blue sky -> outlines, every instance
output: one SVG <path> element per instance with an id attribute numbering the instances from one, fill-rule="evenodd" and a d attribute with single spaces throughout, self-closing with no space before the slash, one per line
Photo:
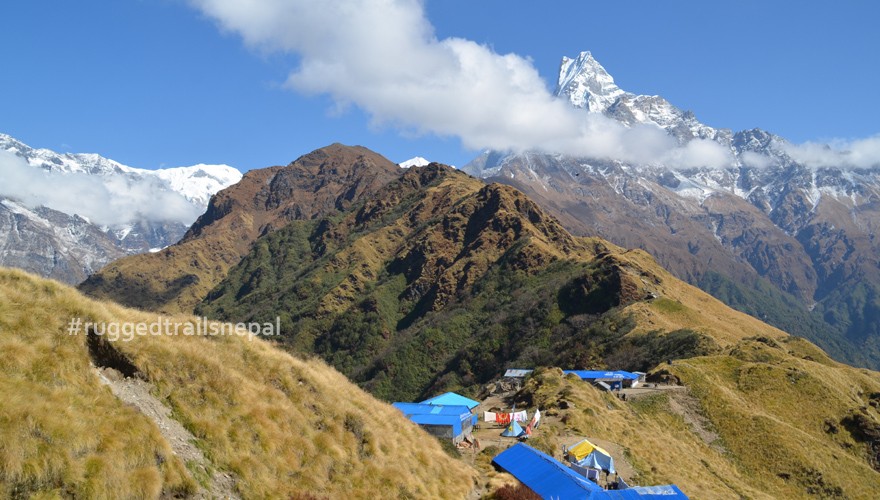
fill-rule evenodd
<path id="1" fill-rule="evenodd" d="M 384 97 L 358 91 L 357 82 L 320 84 L 313 71 L 285 84 L 304 60 L 322 62 L 354 47 L 341 43 L 330 52 L 312 46 L 335 35 L 336 23 L 311 26 L 316 32 L 298 38 L 285 32 L 286 17 L 267 8 L 265 17 L 254 18 L 229 6 L 233 0 L 80 0 L 33 0 L 4 4 L 4 28 L 0 32 L 4 52 L 0 77 L 0 130 L 34 146 L 65 152 L 95 152 L 136 167 L 155 168 L 201 163 L 226 163 L 243 170 L 284 163 L 331 142 L 365 145 L 398 162 L 417 155 L 460 166 L 476 155 L 475 147 L 521 140 L 528 129 L 512 129 L 488 135 L 485 116 L 462 122 L 441 113 L 447 101 L 410 95 L 399 108 Z M 762 127 L 796 142 L 870 137 L 880 133 L 880 66 L 875 62 L 880 49 L 880 4 L 873 2 L 635 2 L 426 0 L 423 13 L 418 6 L 386 17 L 353 16 L 345 32 L 362 30 L 360 41 L 382 38 L 398 45 L 430 30 L 440 42 L 453 36 L 485 45 L 498 54 L 514 53 L 531 62 L 547 90 L 552 92 L 560 59 L 589 49 L 626 91 L 660 95 L 712 126 L 740 129 Z M 436 43 L 370 55 L 369 45 L 351 58 L 387 74 L 395 65 L 431 74 L 431 61 L 413 61 L 408 55 L 435 54 Z M 451 98 L 450 114 L 468 115 L 479 111 L 480 95 L 474 94 L 475 104 Z M 429 25 L 413 32 L 403 22 L 420 13 Z M 487 110 L 506 122 L 520 118 L 496 112 Z M 536 122 L 544 115 L 537 111 L 525 116 Z M 386 33 L 398 30 L 408 35 L 395 39 Z M 262 24 L 277 18 L 282 27 Z M 422 104 L 440 109 L 422 113 Z M 384 81 L 366 74 L 375 86 Z M 292 2 L 322 6 L 328 2 Z"/>

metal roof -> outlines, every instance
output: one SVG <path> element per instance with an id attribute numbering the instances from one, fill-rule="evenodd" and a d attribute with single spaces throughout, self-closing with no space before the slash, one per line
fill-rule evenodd
<path id="1" fill-rule="evenodd" d="M 452 392 L 448 392 L 420 402 L 423 404 L 451 406 L 460 405 L 467 406 L 469 410 L 477 407 L 480 403 L 477 401 L 473 400 Z"/>
<path id="2" fill-rule="evenodd" d="M 633 373 L 619 370 L 617 371 L 580 370 L 564 370 L 564 374 L 573 374 L 582 379 L 593 380 L 638 380 L 639 376 Z"/>
<path id="3" fill-rule="evenodd" d="M 636 487 L 620 490 L 610 490 L 601 492 L 602 494 L 595 494 L 589 497 L 589 500 L 600 500 L 598 499 L 618 500 L 688 500 L 688 498 L 676 485 L 664 485 L 660 486 Z"/>
<path id="4" fill-rule="evenodd" d="M 576 473 L 565 465 L 546 454 L 519 442 L 493 458 L 494 463 L 511 474 L 544 499 L 585 499 L 593 492 L 603 492 L 602 488 Z"/>
<path id="5" fill-rule="evenodd" d="M 465 420 L 471 417 L 470 409 L 466 406 L 460 405 L 434 405 L 418 403 L 395 402 L 391 405 L 393 406 L 408 416 L 417 414 L 434 415 L 454 415 L 459 416 L 461 420 Z"/>
<path id="6" fill-rule="evenodd" d="M 688 500 L 687 496 L 675 485 L 636 487 L 620 490 L 604 490 L 596 484 L 573 471 L 564 464 L 544 453 L 519 442 L 495 457 L 492 462 L 504 469 L 544 499 L 620 500 Z"/>
<path id="7" fill-rule="evenodd" d="M 613 371 L 589 370 L 562 370 L 566 374 L 574 374 L 583 379 L 604 379 L 619 380 L 623 379 L 628 380 L 635 380 L 639 379 L 639 372 L 633 373 L 621 370 Z M 507 369 L 504 374 L 504 377 L 519 378 L 523 378 L 534 370 L 529 369 Z"/>

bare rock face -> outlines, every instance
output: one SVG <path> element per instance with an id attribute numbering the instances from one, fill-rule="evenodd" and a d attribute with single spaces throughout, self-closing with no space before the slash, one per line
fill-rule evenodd
<path id="1" fill-rule="evenodd" d="M 84 219 L 42 207 L 31 210 L 11 200 L 5 199 L 0 202 L 0 234 L 6 235 L 0 242 L 0 259 L 4 266 L 20 268 L 32 273 L 69 283 L 77 283 L 112 260 L 126 255 L 125 251 L 119 248 L 115 239 Z"/>

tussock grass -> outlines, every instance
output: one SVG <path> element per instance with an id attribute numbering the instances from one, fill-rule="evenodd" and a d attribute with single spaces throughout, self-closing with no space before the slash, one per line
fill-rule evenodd
<path id="1" fill-rule="evenodd" d="M 161 494 L 185 494 L 195 491 L 195 485 L 154 425 L 140 413 L 119 403 L 90 370 L 85 338 L 68 336 L 63 331 L 67 320 L 72 316 L 91 317 L 104 314 L 104 306 L 88 301 L 62 285 L 33 278 L 22 272 L 2 270 L 0 276 L 0 387 L 0 497 L 26 497 L 37 493 L 88 498 L 154 498 Z"/>
<path id="2" fill-rule="evenodd" d="M 128 342 L 113 342 L 113 346 L 131 360 L 154 386 L 155 395 L 173 410 L 175 417 L 198 438 L 197 444 L 213 467 L 237 477 L 237 489 L 244 497 L 275 498 L 310 494 L 325 497 L 463 498 L 474 486 L 474 470 L 447 456 L 437 441 L 406 420 L 397 410 L 372 398 L 321 361 L 297 359 L 262 341 L 236 337 L 143 337 Z M 194 492 L 197 485 L 150 420 L 120 403 L 91 371 L 84 335 L 68 337 L 65 325 L 73 315 L 88 321 L 155 321 L 155 316 L 84 298 L 71 288 L 14 271 L 0 270 L 0 401 L 0 497 L 47 493 L 94 498 L 145 498 Z M 178 316 L 173 321 L 189 321 L 193 318 Z"/>

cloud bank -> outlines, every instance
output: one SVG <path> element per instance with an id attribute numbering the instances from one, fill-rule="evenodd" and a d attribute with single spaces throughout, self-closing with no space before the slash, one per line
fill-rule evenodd
<path id="1" fill-rule="evenodd" d="M 200 215 L 201 211 L 179 194 L 168 190 L 161 180 L 146 177 L 132 178 L 120 174 L 99 176 L 82 173 L 52 172 L 29 165 L 25 160 L 9 152 L 0 150 L 0 195 L 17 200 L 30 207 L 44 206 L 69 214 L 76 214 L 100 225 L 117 226 L 145 219 L 155 221 L 179 222 L 189 225 Z"/>
<path id="2" fill-rule="evenodd" d="M 339 106 L 355 105 L 366 111 L 375 125 L 390 125 L 408 132 L 458 137 L 466 148 L 522 151 L 539 150 L 641 163 L 660 163 L 680 167 L 731 165 L 732 157 L 720 146 L 709 141 L 694 141 L 682 147 L 661 129 L 645 125 L 628 128 L 607 117 L 578 110 L 551 94 L 530 60 L 514 54 L 501 55 L 482 45 L 460 38 L 438 39 L 419 0 L 191 0 L 190 4 L 218 23 L 222 30 L 240 35 L 248 46 L 258 50 L 278 51 L 300 55 L 300 65 L 290 73 L 286 86 L 301 93 L 330 95 Z"/>
<path id="3" fill-rule="evenodd" d="M 793 159 L 799 163 L 815 168 L 829 167 L 852 168 L 871 168 L 880 167 L 880 134 L 869 138 L 854 140 L 836 140 L 826 144 L 811 142 L 797 145 L 787 144 L 783 146 L 783 150 Z"/>

